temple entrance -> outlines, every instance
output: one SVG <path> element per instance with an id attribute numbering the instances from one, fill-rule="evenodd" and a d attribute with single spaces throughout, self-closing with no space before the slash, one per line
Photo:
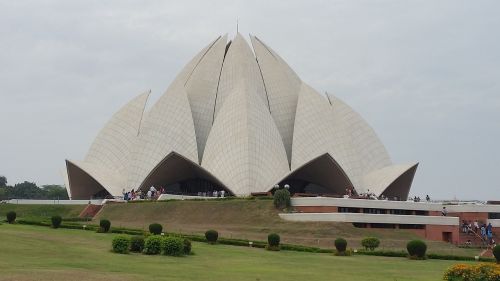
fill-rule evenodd
<path id="1" fill-rule="evenodd" d="M 345 173 L 331 156 L 327 153 L 312 160 L 298 169 L 280 182 L 279 184 L 282 188 L 287 183 L 290 187 L 289 191 L 293 194 L 308 194 L 321 195 L 336 196 L 340 197 L 346 194 L 346 189 L 352 187 L 352 184 Z"/>
<path id="2" fill-rule="evenodd" d="M 214 191 L 221 191 L 225 189 L 218 185 L 208 180 L 201 178 L 190 179 L 186 180 L 176 183 L 164 186 L 165 190 L 165 193 L 171 194 L 175 194 L 195 196 L 205 196 L 212 195 Z M 229 194 L 225 190 L 225 195 Z"/>
<path id="3" fill-rule="evenodd" d="M 155 168 L 141 184 L 140 188 L 144 193 L 152 186 L 158 189 L 163 187 L 168 194 L 196 195 L 216 191 L 225 191 L 225 196 L 233 195 L 226 187 L 207 171 L 199 165 L 183 157 L 176 153 L 171 153 L 160 163 Z"/>

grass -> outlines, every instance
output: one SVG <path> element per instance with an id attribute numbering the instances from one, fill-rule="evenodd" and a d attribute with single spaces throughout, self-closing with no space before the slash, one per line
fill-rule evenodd
<path id="1" fill-rule="evenodd" d="M 195 255 L 179 258 L 160 256 L 148 256 L 137 254 L 121 255 L 110 252 L 112 234 L 99 234 L 94 232 L 21 225 L 2 224 L 0 228 L 0 239 L 2 245 L 0 253 L 0 280 L 162 280 L 285 280 L 289 281 L 300 280 L 361 280 L 365 281 L 388 280 L 440 280 L 444 271 L 455 262 L 436 260 L 415 261 L 404 258 L 394 258 L 363 256 L 339 257 L 328 254 L 316 254 L 286 251 L 276 252 L 266 251 L 262 249 L 193 243 Z"/>
<path id="2" fill-rule="evenodd" d="M 0 204 L 0 219 L 5 219 L 7 212 L 11 211 L 15 211 L 18 218 L 29 219 L 38 219 L 49 218 L 55 215 L 59 215 L 64 218 L 73 217 L 77 217 L 86 205 L 33 205 L 11 204 Z"/>
<path id="3" fill-rule="evenodd" d="M 106 204 L 94 221 L 97 224 L 100 218 L 110 219 L 114 227 L 123 226 L 147 230 L 149 224 L 155 222 L 161 223 L 167 232 L 173 232 L 203 235 L 207 229 L 216 229 L 221 237 L 260 240 L 267 240 L 267 235 L 272 232 L 280 234 L 283 243 L 298 244 L 326 248 L 334 248 L 333 240 L 338 237 L 344 237 L 349 243 L 349 247 L 360 248 L 361 240 L 366 237 L 378 237 L 381 241 L 380 250 L 406 250 L 406 244 L 409 240 L 422 238 L 408 230 L 390 229 L 378 229 L 356 228 L 351 223 L 319 222 L 291 222 L 280 219 L 278 215 L 279 211 L 274 208 L 271 200 L 250 200 L 240 199 L 236 200 L 214 201 L 176 201 L 124 204 Z M 434 241 L 427 241 L 429 252 L 440 254 L 467 256 L 476 256 L 480 250 L 459 248 L 447 243 Z"/>
<path id="4" fill-rule="evenodd" d="M 346 223 L 322 222 L 291 222 L 280 219 L 278 215 L 279 211 L 274 208 L 271 200 L 254 200 L 237 199 L 218 201 L 175 201 L 125 204 L 106 204 L 92 223 L 97 225 L 101 218 L 109 219 L 114 227 L 129 227 L 147 230 L 150 223 L 156 222 L 161 223 L 166 231 L 179 233 L 204 235 L 205 231 L 209 229 L 216 229 L 221 237 L 267 241 L 267 235 L 272 232 L 280 234 L 282 243 L 295 244 L 326 248 L 334 248 L 333 241 L 338 237 L 345 237 L 351 248 L 361 248 L 360 243 L 362 239 L 369 236 L 378 238 L 382 241 L 379 250 L 405 251 L 408 240 L 421 239 L 409 230 L 389 229 L 377 229 L 355 228 L 352 224 Z M 18 219 L 37 220 L 47 220 L 54 215 L 59 215 L 64 218 L 75 217 L 84 209 L 85 205 L 30 205 L 0 204 L 0 220 L 5 219 L 5 214 L 10 210 L 16 211 Z M 479 254 L 479 249 L 459 248 L 447 243 L 434 241 L 426 241 L 428 245 L 428 253 L 447 255 L 467 256 L 472 257 Z"/>

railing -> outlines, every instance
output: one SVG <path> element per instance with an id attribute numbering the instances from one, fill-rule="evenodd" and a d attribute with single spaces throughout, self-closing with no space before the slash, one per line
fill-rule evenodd
<path id="1" fill-rule="evenodd" d="M 6 203 L 13 204 L 24 204 L 31 205 L 35 204 L 44 205 L 85 205 L 90 203 L 91 204 L 98 205 L 102 204 L 103 200 L 102 199 L 88 200 L 51 200 L 31 199 L 9 199 L 11 200 L 6 200 Z"/>

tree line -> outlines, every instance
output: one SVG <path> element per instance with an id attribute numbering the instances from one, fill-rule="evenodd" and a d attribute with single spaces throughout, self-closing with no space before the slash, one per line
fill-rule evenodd
<path id="1" fill-rule="evenodd" d="M 0 200 L 17 199 L 48 199 L 55 200 L 53 199 L 65 200 L 69 199 L 65 187 L 58 185 L 42 185 L 40 188 L 36 183 L 32 182 L 25 181 L 21 183 L 17 183 L 12 186 L 8 184 L 7 178 L 4 176 L 0 176 Z"/>

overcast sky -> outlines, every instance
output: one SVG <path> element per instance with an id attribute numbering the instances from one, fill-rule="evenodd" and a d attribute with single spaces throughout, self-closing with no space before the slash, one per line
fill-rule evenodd
<path id="1" fill-rule="evenodd" d="M 420 162 L 410 194 L 438 198 L 479 199 L 500 199 L 500 1 L 494 1 L 249 1 L 42 1 L 0 0 L 0 175 L 6 175 L 10 184 L 26 180 L 41 184 L 63 184 L 60 174 L 66 159 L 83 159 L 94 137 L 115 111 L 132 98 L 145 90 L 152 89 L 149 107 L 162 94 L 174 77 L 193 56 L 218 35 L 226 33 L 233 38 L 238 17 L 240 32 L 248 38 L 248 33 L 256 35 L 282 56 L 304 81 L 321 92 L 328 91 L 344 100 L 363 116 L 375 130 L 396 163 L 415 161 Z"/>

